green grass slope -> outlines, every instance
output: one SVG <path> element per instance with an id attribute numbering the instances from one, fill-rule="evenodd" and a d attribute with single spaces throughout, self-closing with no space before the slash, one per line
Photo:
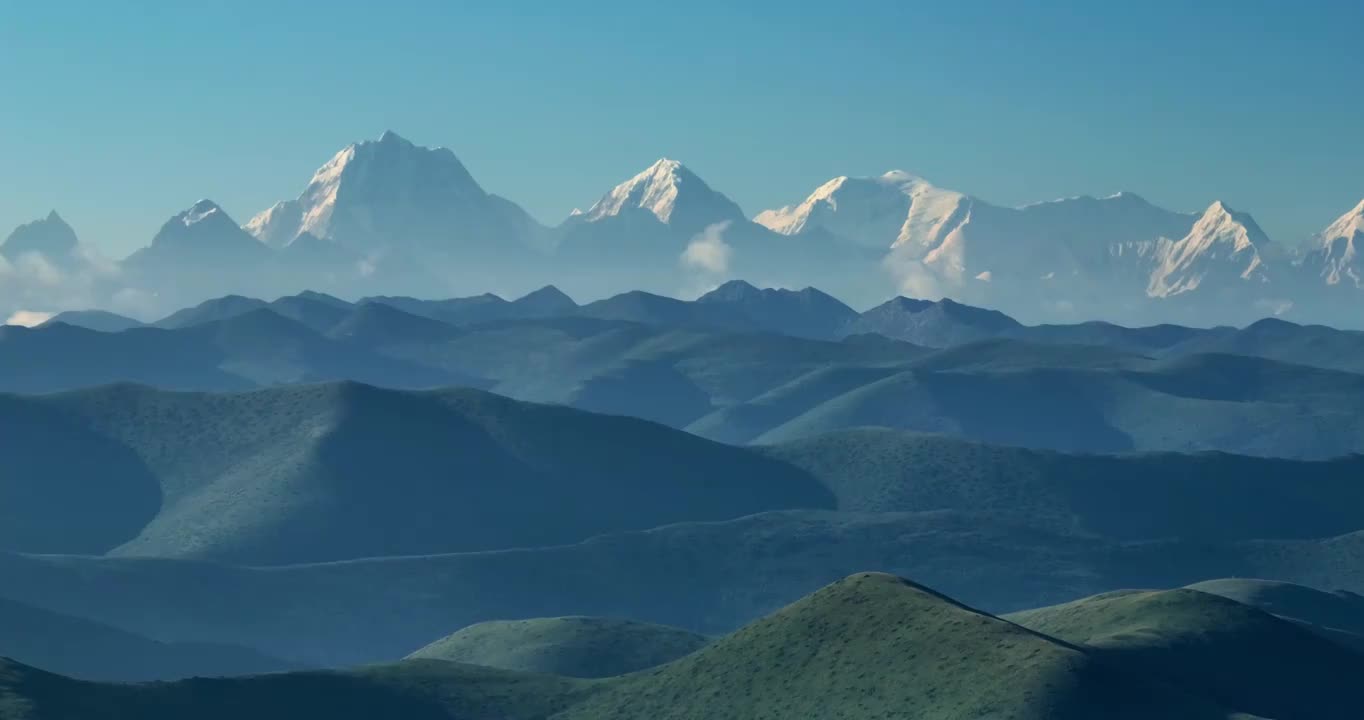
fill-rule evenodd
<path id="1" fill-rule="evenodd" d="M 737 718 L 747 720 L 771 718 L 996 718 L 1000 720 L 1068 720 L 1162 718 L 1173 720 L 1218 720 L 1235 717 L 1208 699 L 1115 667 L 1092 653 L 973 610 L 921 586 L 887 575 L 864 573 L 839 581 L 676 662 L 609 680 L 586 681 L 436 661 L 414 661 L 347 672 L 322 672 L 128 686 L 81 683 L 8 662 L 0 663 L 0 719 L 17 720 L 72 718 L 159 720 L 186 717 L 210 719 L 323 717 L 339 719 L 386 717 L 462 720 Z"/>
<path id="2" fill-rule="evenodd" d="M 1210 702 L 1116 672 L 1080 650 L 968 608 L 913 583 L 888 575 L 860 574 L 829 586 L 672 664 L 619 680 L 566 711 L 564 718 L 774 718 L 980 718 L 1056 720 L 1104 718 L 1221 718 L 1229 716 Z"/>
<path id="3" fill-rule="evenodd" d="M 1299 623 L 1311 630 L 1354 649 L 1364 651 L 1364 596 L 1346 591 L 1325 592 L 1298 584 L 1250 578 L 1227 578 L 1191 584 L 1190 589 L 1225 597 Z"/>
<path id="4" fill-rule="evenodd" d="M 162 643 L 91 621 L 59 614 L 0 598 L 0 656 L 13 658 L 25 664 L 63 675 L 90 680 L 121 681 L 167 680 L 197 676 L 221 676 L 254 674 L 299 669 L 299 664 L 285 662 L 244 647 L 207 643 Z"/>
<path id="5" fill-rule="evenodd" d="M 1364 429 L 1355 420 L 1364 410 L 1364 375 L 1290 365 L 1254 358 L 1219 355 L 1184 358 L 1134 369 L 1055 366 L 981 370 L 911 368 L 829 399 L 755 437 L 755 442 L 774 443 L 850 428 L 872 426 L 951 434 L 989 443 L 1081 452 L 1188 451 L 1212 450 L 1270 457 L 1324 458 L 1364 451 Z"/>
<path id="6" fill-rule="evenodd" d="M 1131 540 L 1171 537 L 1230 540 L 1333 536 L 1364 528 L 1364 455 L 1321 461 L 1299 461 L 1229 455 L 1218 453 L 1178 454 L 1083 455 L 983 444 L 951 437 L 878 429 L 850 430 L 759 448 L 760 452 L 810 472 L 835 494 L 840 509 L 864 512 L 944 510 L 1011 513 L 1066 529 Z"/>
<path id="7" fill-rule="evenodd" d="M 1165 678 L 1193 692 L 1205 693 L 1226 707 L 1281 720 L 1344 720 L 1357 717 L 1364 706 L 1364 654 L 1351 651 L 1285 620 L 1227 598 L 1188 589 L 1164 591 L 1122 591 L 1089 598 L 1062 605 L 1010 615 L 1008 619 L 1045 634 L 1089 648 L 1116 666 Z"/>
<path id="8" fill-rule="evenodd" d="M 340 383 L 276 388 L 238 394 L 173 393 L 126 385 L 42 397 L 0 397 L 0 423 L 21 429 L 25 442 L 7 450 L 7 463 L 23 473 L 0 475 L 0 517 L 16 519 L 16 526 L 0 528 L 6 549 L 211 559 L 250 564 L 276 564 L 550 545 L 573 542 L 598 534 L 693 520 L 721 520 L 773 509 L 833 507 L 832 495 L 809 475 L 786 464 L 645 421 L 520 402 L 473 390 L 406 392 Z"/>
<path id="9" fill-rule="evenodd" d="M 490 621 L 470 626 L 428 645 L 409 655 L 409 659 L 433 659 L 467 663 L 497 668 L 584 678 L 614 677 L 658 666 L 698 650 L 708 642 L 707 637 L 681 629 L 621 619 L 589 617 L 561 617 L 506 621 Z"/>

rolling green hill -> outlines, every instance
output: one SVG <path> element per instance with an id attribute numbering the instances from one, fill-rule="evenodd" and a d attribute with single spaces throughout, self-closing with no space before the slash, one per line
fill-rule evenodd
<path id="1" fill-rule="evenodd" d="M 1364 376 L 1229 355 L 1213 355 L 1151 363 L 1141 368 L 1083 368 L 1049 365 L 998 370 L 908 369 L 824 400 L 754 437 L 753 442 L 774 443 L 855 427 L 875 426 L 956 435 L 990 443 L 1083 452 L 1123 452 L 1139 450 L 1191 451 L 1212 450 L 1271 457 L 1323 458 L 1364 451 L 1364 429 L 1354 420 L 1364 413 Z M 727 436 L 709 426 L 711 436 Z M 932 364 L 934 355 L 919 361 Z"/>
<path id="2" fill-rule="evenodd" d="M 1163 591 L 1120 591 L 1057 606 L 1014 614 L 1006 618 L 1052 637 L 1087 647 L 1112 664 L 1140 673 L 1163 677 L 1189 691 L 1203 693 L 1227 707 L 1267 717 L 1312 720 L 1344 720 L 1357 717 L 1364 706 L 1364 655 L 1336 644 L 1290 622 L 1227 598 L 1189 589 Z"/>
<path id="3" fill-rule="evenodd" d="M 948 510 L 1015 514 L 1035 523 L 1048 522 L 1060 529 L 1131 540 L 1165 538 L 1239 540 L 1339 535 L 1364 528 L 1364 455 L 1324 461 L 1294 461 L 1210 453 L 1182 454 L 1079 455 L 977 443 L 956 438 L 877 429 L 845 431 L 759 448 L 759 452 L 810 472 L 836 495 L 839 509 L 864 512 Z"/>
<path id="4" fill-rule="evenodd" d="M 496 668 L 583 678 L 601 678 L 618 676 L 658 666 L 698 650 L 708 642 L 705 636 L 677 628 L 620 619 L 585 617 L 560 617 L 507 621 L 490 621 L 470 626 L 426 646 L 409 655 L 409 659 L 429 659 L 468 663 Z"/>
<path id="5" fill-rule="evenodd" d="M 243 647 L 210 643 L 162 643 L 91 621 L 59 614 L 0 598 L 0 657 L 8 657 L 45 670 L 87 680 L 126 681 L 168 680 L 198 676 L 222 676 L 254 674 L 299 669 L 299 664 L 286 662 Z"/>
<path id="6" fill-rule="evenodd" d="M 833 507 L 832 495 L 811 477 L 789 465 L 644 421 L 519 402 L 474 390 L 405 392 L 341 383 L 278 388 L 238 394 L 174 393 L 127 385 L 41 397 L 0 396 L 0 422 L 19 431 L 22 441 L 5 451 L 11 472 L 0 476 L 0 516 L 13 522 L 0 528 L 1 547 L 14 550 L 214 559 L 252 564 L 273 564 L 549 545 L 578 541 L 599 533 L 643 529 L 672 522 L 727 519 L 772 509 Z"/>
<path id="7" fill-rule="evenodd" d="M 864 573 L 839 581 L 673 663 L 624 677 L 592 682 L 436 661 L 415 661 L 348 672 L 300 673 L 227 680 L 196 680 L 151 685 L 117 686 L 79 683 L 9 662 L 0 665 L 0 719 L 76 718 L 159 720 L 191 716 L 206 719 L 325 717 L 338 719 L 384 717 L 480 720 L 714 718 L 994 718 L 1017 720 L 1081 720 L 1161 717 L 1173 720 L 1214 720 L 1237 717 L 1200 692 L 1173 687 L 1145 673 L 1123 670 L 1088 651 L 978 612 L 923 587 L 892 576 Z"/>
<path id="8" fill-rule="evenodd" d="M 1247 578 L 1228 578 L 1197 583 L 1189 586 L 1192 589 L 1228 598 L 1298 623 L 1319 634 L 1357 650 L 1364 651 L 1364 595 L 1345 591 L 1324 592 L 1298 584 Z"/>
<path id="9" fill-rule="evenodd" d="M 1107 718 L 1223 718 L 1229 715 L 1206 700 L 1172 690 L 1138 676 L 1123 676 L 1077 649 L 967 608 L 923 587 L 889 575 L 861 574 L 831 585 L 670 665 L 621 679 L 566 711 L 565 718 L 660 718 L 734 717 L 741 718 L 975 718 L 988 717 L 1047 720 Z"/>

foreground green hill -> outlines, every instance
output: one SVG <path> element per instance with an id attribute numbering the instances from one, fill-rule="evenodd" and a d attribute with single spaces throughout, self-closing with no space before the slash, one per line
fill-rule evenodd
<path id="1" fill-rule="evenodd" d="M 490 621 L 464 628 L 409 655 L 409 659 L 433 659 L 467 663 L 505 669 L 587 678 L 613 677 L 661 665 L 700 649 L 709 641 L 704 636 L 677 628 L 619 619 L 586 617 L 560 617 L 509 621 Z"/>
<path id="2" fill-rule="evenodd" d="M 274 564 L 561 544 L 608 532 L 647 528 L 674 522 L 727 519 L 771 509 L 833 507 L 833 498 L 816 480 L 789 465 L 648 422 L 520 402 L 473 390 L 405 392 L 343 383 L 284 387 L 239 394 L 174 393 L 127 385 L 41 397 L 0 396 L 0 423 L 23 438 L 5 451 L 9 471 L 0 480 L 0 547 L 26 551 L 202 558 L 254 564 Z"/>
<path id="3" fill-rule="evenodd" d="M 1226 598 L 1189 589 L 1165 591 L 1119 591 L 1058 606 L 1014 614 L 1006 617 L 1036 631 L 1089 648 L 1112 664 L 1136 672 L 1163 677 L 1188 690 L 1207 694 L 1229 708 L 1280 719 L 1342 720 L 1357 718 L 1364 705 L 1364 655 L 1343 647 L 1283 619 Z"/>
<path id="4" fill-rule="evenodd" d="M 10 663 L 0 665 L 0 719 L 84 718 L 156 720 L 187 717 L 210 719 L 324 717 L 337 719 L 387 717 L 473 720 L 667 718 L 1001 718 L 1020 720 L 1162 719 L 1213 720 L 1234 717 L 1208 697 L 1108 663 L 1090 652 L 970 609 L 921 586 L 887 575 L 861 574 L 833 584 L 674 663 L 616 679 L 588 682 L 435 661 L 418 661 L 352 672 L 286 674 L 236 680 L 198 680 L 142 686 L 110 686 L 75 682 Z"/>
<path id="5" fill-rule="evenodd" d="M 623 679 L 571 709 L 565 717 L 602 718 L 660 718 L 735 717 L 741 718 L 844 717 L 1072 719 L 1109 718 L 1220 718 L 1228 715 L 1210 702 L 1151 683 L 1138 676 L 1124 676 L 1070 646 L 972 610 L 924 588 L 888 575 L 862 574 L 834 584 L 675 663 Z"/>
<path id="6" fill-rule="evenodd" d="M 253 674 L 298 669 L 299 665 L 272 658 L 244 647 L 210 643 L 162 643 L 91 621 L 59 614 L 0 598 L 0 657 L 9 657 L 52 672 L 89 680 L 128 681 L 163 680 L 199 676 L 221 676 Z"/>

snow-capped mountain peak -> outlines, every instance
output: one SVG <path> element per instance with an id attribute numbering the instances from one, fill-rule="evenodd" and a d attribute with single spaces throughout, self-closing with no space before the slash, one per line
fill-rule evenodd
<path id="1" fill-rule="evenodd" d="M 1148 285 L 1148 295 L 1155 297 L 1169 297 L 1196 290 L 1211 273 L 1229 279 L 1233 276 L 1242 280 L 1266 280 L 1262 252 L 1271 242 L 1249 214 L 1233 210 L 1220 200 L 1211 204 L 1199 218 L 1185 237 L 1177 241 L 1163 243 L 1156 256 L 1157 266 Z"/>
<path id="2" fill-rule="evenodd" d="M 742 212 L 735 203 L 722 194 L 713 190 L 699 177 L 680 162 L 665 157 L 660 159 L 643 171 L 611 190 L 584 213 L 575 217 L 588 223 L 618 216 L 630 210 L 642 210 L 651 213 L 661 222 L 669 225 L 680 224 L 690 226 L 743 219 Z"/>
<path id="3" fill-rule="evenodd" d="M 222 209 L 213 201 L 206 199 L 202 199 L 175 217 L 186 226 L 191 226 L 210 219 L 213 215 L 223 215 Z"/>
<path id="4" fill-rule="evenodd" d="M 317 170 L 298 198 L 277 204 L 253 218 L 244 228 L 267 245 L 283 247 L 306 233 L 362 252 L 394 247 L 417 248 L 444 251 L 457 241 L 477 239 L 500 243 L 511 241 L 529 244 L 540 227 L 516 205 L 486 192 L 449 148 L 417 146 L 389 129 L 377 139 L 347 145 Z"/>
<path id="5" fill-rule="evenodd" d="M 1336 220 L 1321 233 L 1320 237 L 1325 239 L 1346 238 L 1351 238 L 1358 235 L 1364 234 L 1364 199 L 1359 204 Z"/>
<path id="6" fill-rule="evenodd" d="M 1364 288 L 1364 260 L 1360 254 L 1360 246 L 1364 244 L 1364 200 L 1340 217 L 1315 237 L 1309 247 L 1306 261 L 1319 267 L 1319 274 L 1327 285 L 1351 285 Z"/>

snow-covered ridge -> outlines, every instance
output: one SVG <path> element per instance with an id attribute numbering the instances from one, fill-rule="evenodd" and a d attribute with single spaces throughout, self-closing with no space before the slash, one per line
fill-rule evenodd
<path id="1" fill-rule="evenodd" d="M 1210 274 L 1233 275 L 1242 280 L 1266 280 L 1261 250 L 1269 246 L 1269 239 L 1249 215 L 1233 210 L 1220 201 L 1215 201 L 1204 213 L 1186 236 L 1175 242 L 1161 244 L 1147 292 L 1150 297 L 1169 297 L 1196 290 Z"/>
<path id="2" fill-rule="evenodd" d="M 617 186 L 603 196 L 585 212 L 571 217 L 581 221 L 591 223 L 618 216 L 631 209 L 646 210 L 664 224 L 671 224 L 683 214 L 693 217 L 706 217 L 713 222 L 742 219 L 742 212 L 733 201 L 712 189 L 699 177 L 680 162 L 663 157 L 643 171 Z"/>
<path id="3" fill-rule="evenodd" d="M 1331 286 L 1350 285 L 1364 288 L 1364 261 L 1359 252 L 1359 246 L 1364 244 L 1364 200 L 1343 215 L 1314 237 L 1308 248 L 1305 261 L 1313 265 L 1322 281 Z"/>
<path id="4" fill-rule="evenodd" d="M 201 199 L 189 208 L 176 216 L 179 221 L 188 227 L 199 223 L 209 219 L 214 215 L 223 213 L 222 209 L 213 201 L 206 199 Z"/>
<path id="5" fill-rule="evenodd" d="M 969 199 L 964 194 L 938 188 L 923 178 L 901 170 L 892 170 L 879 176 L 866 178 L 837 177 L 820 186 L 800 204 L 762 212 L 753 218 L 755 222 L 781 234 L 795 235 L 820 228 L 858 245 L 887 248 L 913 241 L 919 230 L 937 226 L 953 215 Z"/>

